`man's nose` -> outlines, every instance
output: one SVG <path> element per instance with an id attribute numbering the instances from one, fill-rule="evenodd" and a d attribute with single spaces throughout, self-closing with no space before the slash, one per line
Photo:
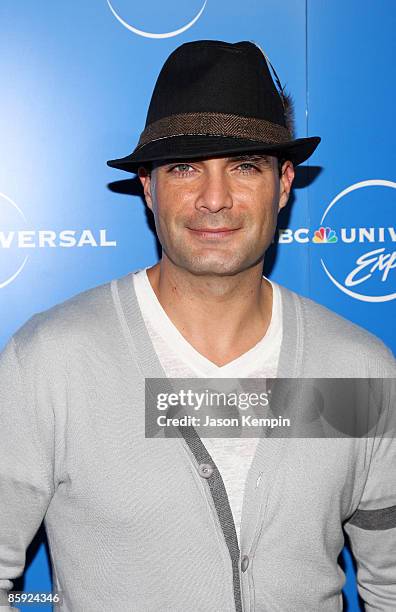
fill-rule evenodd
<path id="1" fill-rule="evenodd" d="M 217 212 L 224 208 L 232 208 L 232 196 L 228 179 L 226 175 L 219 169 L 212 169 L 207 172 L 203 178 L 201 187 L 196 205 L 198 209 L 213 212 Z"/>

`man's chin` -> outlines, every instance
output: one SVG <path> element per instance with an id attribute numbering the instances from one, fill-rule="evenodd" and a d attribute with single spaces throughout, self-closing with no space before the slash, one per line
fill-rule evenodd
<path id="1" fill-rule="evenodd" d="M 217 260 L 193 259 L 195 260 L 184 261 L 181 266 L 187 271 L 196 276 L 233 276 L 238 274 L 250 267 L 248 264 L 240 262 L 233 262 L 229 260 Z"/>

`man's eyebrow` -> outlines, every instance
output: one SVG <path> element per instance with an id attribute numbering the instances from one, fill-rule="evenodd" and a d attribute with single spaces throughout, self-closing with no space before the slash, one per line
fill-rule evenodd
<path id="1" fill-rule="evenodd" d="M 245 154 L 238 156 L 234 156 L 227 158 L 227 161 L 231 163 L 237 161 L 252 161 L 265 164 L 269 164 L 270 163 L 270 159 L 268 155 L 260 154 Z"/>
<path id="2" fill-rule="evenodd" d="M 227 163 L 244 162 L 253 162 L 258 163 L 264 165 L 271 165 L 271 160 L 269 155 L 263 154 L 240 154 L 242 155 L 232 156 L 225 158 Z M 175 160 L 170 159 L 162 161 L 154 162 L 152 164 L 153 168 L 162 166 L 167 167 L 172 165 L 185 163 L 205 161 L 205 158 L 193 158 L 185 157 L 187 158 L 173 159 Z"/>

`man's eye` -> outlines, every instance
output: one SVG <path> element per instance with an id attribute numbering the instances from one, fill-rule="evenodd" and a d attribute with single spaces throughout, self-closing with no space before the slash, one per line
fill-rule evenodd
<path id="1" fill-rule="evenodd" d="M 183 163 L 172 166 L 170 169 L 171 173 L 173 171 L 177 173 L 184 173 L 182 174 L 188 173 L 192 170 L 193 170 L 192 166 L 186 163 Z"/>
<path id="2" fill-rule="evenodd" d="M 237 167 L 240 168 L 242 172 L 253 172 L 259 169 L 252 163 L 246 162 L 244 162 Z"/>

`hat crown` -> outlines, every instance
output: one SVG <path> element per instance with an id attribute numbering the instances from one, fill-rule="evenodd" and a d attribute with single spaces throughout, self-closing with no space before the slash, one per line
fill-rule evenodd
<path id="1" fill-rule="evenodd" d="M 200 40 L 183 44 L 173 51 L 164 64 L 158 76 L 150 102 L 145 125 L 134 151 L 125 157 L 107 161 L 108 165 L 135 173 L 142 164 L 173 159 L 193 159 L 213 156 L 246 153 L 263 153 L 287 159 L 296 164 L 302 163 L 313 153 L 320 141 L 320 137 L 294 138 L 293 113 L 290 96 L 286 95 L 273 66 L 258 45 L 249 41 L 231 43 L 215 40 Z M 271 70 L 274 74 L 276 85 L 273 80 Z"/>
<path id="2" fill-rule="evenodd" d="M 273 81 L 266 59 L 262 52 L 254 43 L 247 41 L 233 43 L 211 40 L 204 40 L 185 43 L 172 52 L 162 67 L 154 88 L 146 119 L 146 127 L 158 120 L 170 116 L 188 113 L 222 113 L 262 119 L 286 127 L 286 121 L 281 97 Z"/>

